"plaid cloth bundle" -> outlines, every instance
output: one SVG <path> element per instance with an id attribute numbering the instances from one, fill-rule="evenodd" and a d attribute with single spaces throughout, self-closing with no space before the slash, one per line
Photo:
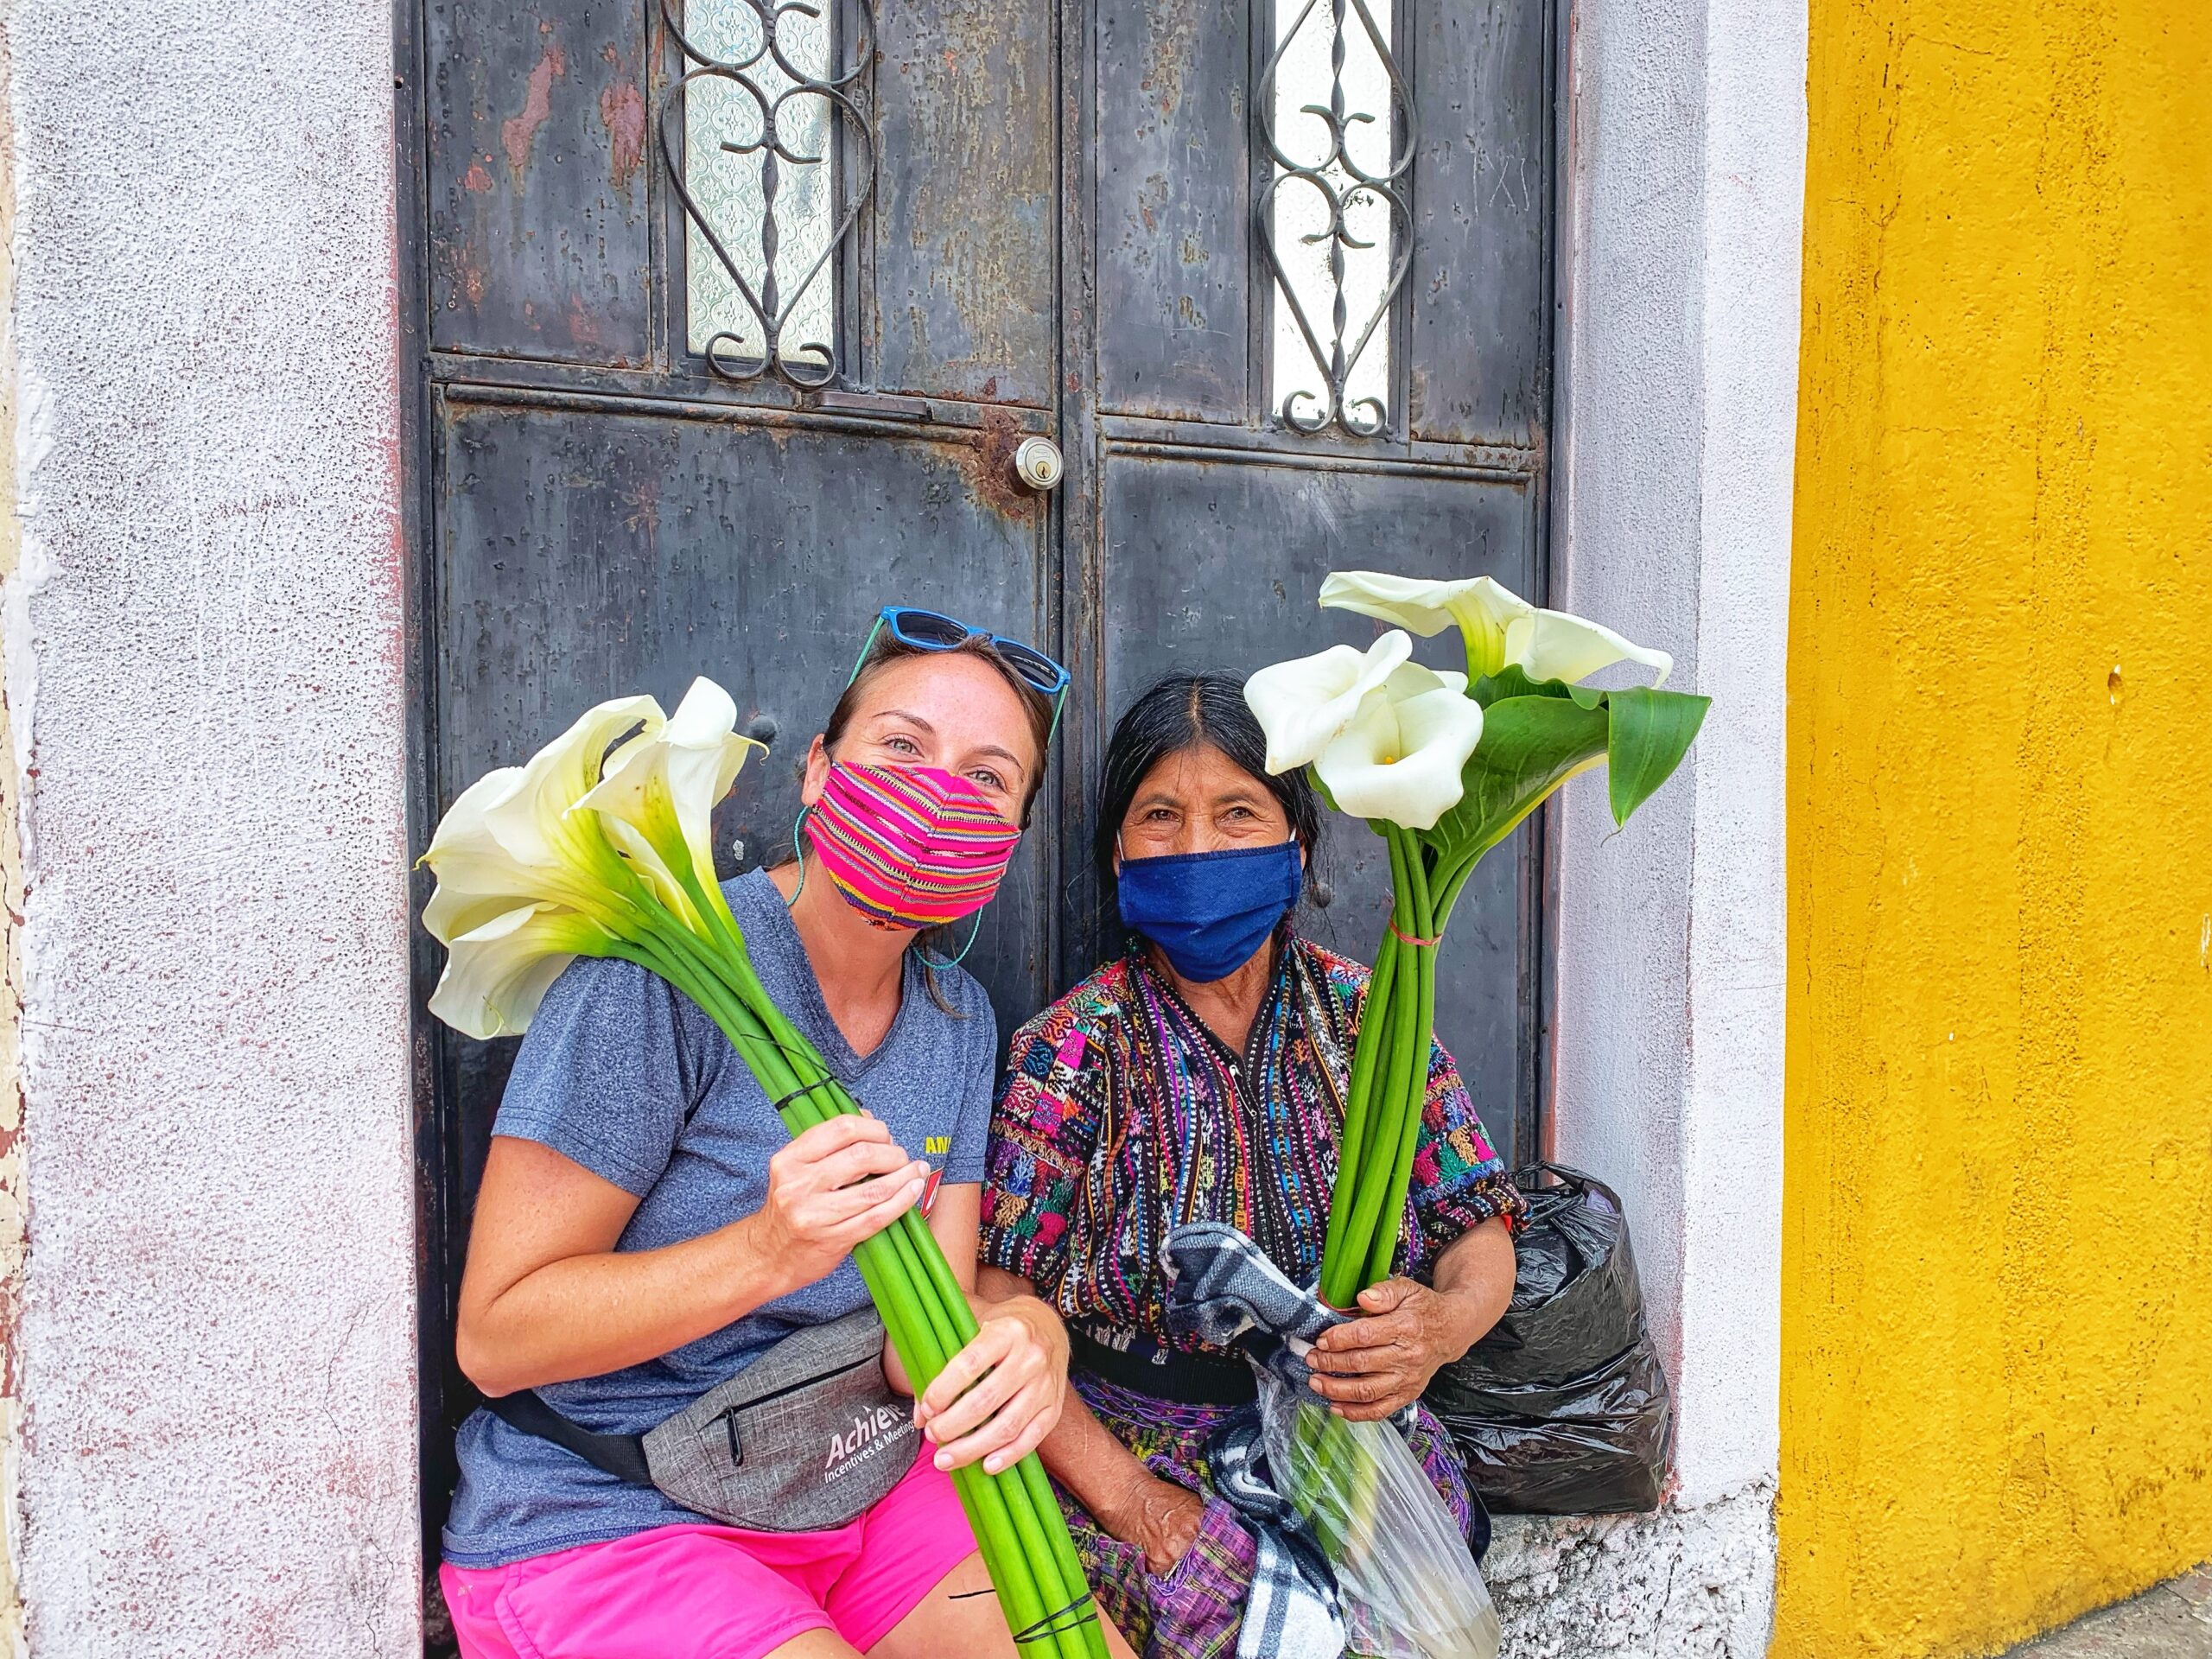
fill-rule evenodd
<path id="1" fill-rule="evenodd" d="M 1246 1413 L 1230 1421 L 1211 1447 L 1217 1495 L 1233 1505 L 1257 1541 L 1257 1559 L 1237 1643 L 1237 1659 L 1335 1659 L 1345 1650 L 1346 1632 L 1334 1576 L 1309 1526 L 1268 1478 L 1257 1415 Z M 1295 1393 L 1305 1393 L 1309 1373 L 1299 1351 L 1343 1318 L 1289 1281 L 1249 1236 L 1226 1224 L 1195 1221 L 1171 1232 L 1162 1252 L 1170 1281 L 1166 1312 L 1170 1328 L 1217 1347 L 1238 1349 L 1254 1366 Z"/>

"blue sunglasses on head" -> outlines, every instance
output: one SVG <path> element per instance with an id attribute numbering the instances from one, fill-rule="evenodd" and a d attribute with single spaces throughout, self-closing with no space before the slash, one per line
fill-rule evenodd
<path id="1" fill-rule="evenodd" d="M 1071 677 L 1061 664 L 1027 643 L 970 626 L 944 614 L 915 607 L 892 606 L 881 609 L 856 658 L 849 685 L 866 664 L 880 633 L 887 628 L 893 639 L 910 648 L 928 652 L 951 651 L 979 638 L 987 641 L 1024 683 L 1052 700 L 1054 731 Z"/>

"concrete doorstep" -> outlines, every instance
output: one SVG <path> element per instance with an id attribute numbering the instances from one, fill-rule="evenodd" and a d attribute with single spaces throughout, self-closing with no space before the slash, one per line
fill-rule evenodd
<path id="1" fill-rule="evenodd" d="M 2011 1650 L 2005 1659 L 2090 1659 L 2098 1656 L 2128 1656 L 2130 1659 L 2212 1659 L 2212 1562 L 2159 1586 L 2132 1599 L 2102 1609 Z"/>

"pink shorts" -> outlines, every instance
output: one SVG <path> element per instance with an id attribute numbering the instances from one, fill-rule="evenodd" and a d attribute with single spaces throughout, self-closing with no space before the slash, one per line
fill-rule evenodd
<path id="1" fill-rule="evenodd" d="M 830 1531 L 781 1534 L 702 1524 L 667 1526 L 489 1568 L 440 1567 L 441 1580 L 463 1659 L 757 1659 L 807 1630 L 828 1628 L 863 1654 L 889 1633 L 976 1546 L 950 1480 L 924 1456 L 880 1502 L 851 1524 Z"/>

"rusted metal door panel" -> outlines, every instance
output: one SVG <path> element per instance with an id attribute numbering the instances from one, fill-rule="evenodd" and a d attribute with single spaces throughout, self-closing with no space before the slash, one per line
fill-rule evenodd
<path id="1" fill-rule="evenodd" d="M 1546 0 L 1096 0 L 1090 99 L 1094 212 L 1072 205 L 1071 243 L 1092 251 L 1096 316 L 1071 316 L 1073 440 L 1065 548 L 1068 639 L 1080 670 L 1070 748 L 1092 771 L 1114 717 L 1153 677 L 1198 663 L 1243 676 L 1267 661 L 1369 635 L 1369 624 L 1315 607 L 1319 583 L 1330 569 L 1367 568 L 1438 575 L 1493 575 L 1524 595 L 1543 594 L 1545 412 L 1549 399 L 1551 8 Z M 1509 1156 L 1534 1151 L 1540 1064 L 1541 825 L 1530 825 L 1465 893 L 1440 987 L 1439 1031 L 1459 1056 L 1494 1135 Z M 1357 957 L 1372 954 L 1389 886 L 1378 839 L 1339 823 L 1323 938 Z M 1096 959 L 1095 887 L 1071 864 L 1064 977 Z M 1069 848 L 1085 844 L 1087 797 L 1066 806 Z M 1448 667 L 1452 642 L 1437 640 L 1422 655 Z"/>
<path id="2" fill-rule="evenodd" d="M 1548 400 L 1550 185 L 1547 86 L 1551 9 L 1545 0 L 1495 0 L 1474 6 L 1459 0 L 1417 0 L 1413 78 L 1420 124 L 1412 197 L 1415 233 L 1408 283 L 1410 429 L 1417 438 L 1460 443 L 1532 445 L 1540 441 Z"/>
<path id="3" fill-rule="evenodd" d="M 425 12 L 428 85 L 426 175 L 430 338 L 435 348 L 610 366 L 643 366 L 650 359 L 651 270 L 645 20 L 640 0 L 434 0 Z"/>
<path id="4" fill-rule="evenodd" d="M 1484 479 L 1447 470 L 1323 470 L 1268 460 L 1177 455 L 1171 447 L 1114 445 L 1105 462 L 1102 609 L 1122 624 L 1108 630 L 1099 675 L 1104 710 L 1117 711 L 1160 674 L 1203 667 L 1243 677 L 1272 661 L 1371 636 L 1365 620 L 1320 611 L 1312 601 L 1322 579 L 1354 546 L 1422 550 L 1424 564 L 1448 556 L 1455 573 L 1493 575 L 1516 588 L 1527 589 L 1533 507 L 1526 478 Z M 1492 858 L 1462 899 L 1440 977 L 1437 1027 L 1496 1135 L 1515 1135 L 1529 1057 L 1521 985 L 1529 873 L 1526 842 Z M 1370 960 L 1389 911 L 1389 877 L 1382 842 L 1360 824 L 1338 817 L 1331 821 L 1322 871 L 1334 899 L 1313 918 L 1316 938 L 1356 959 Z M 1421 654 L 1448 667 L 1450 641 L 1436 641 Z"/>
<path id="5" fill-rule="evenodd" d="M 1058 203 L 1055 85 L 1051 9 L 998 0 L 944 0 L 926 6 L 885 4 L 878 15 L 881 55 L 875 80 L 881 119 L 873 249 L 878 386 L 887 390 L 1043 407 L 1054 401 L 1058 339 L 1055 258 Z"/>
<path id="6" fill-rule="evenodd" d="M 984 505 L 973 487 L 977 434 L 906 440 L 833 426 L 803 429 L 723 419 L 671 417 L 664 410 L 545 409 L 457 388 L 443 399 L 448 495 L 443 522 L 441 787 L 448 798 L 493 765 L 513 763 L 598 699 L 649 691 L 671 708 L 695 675 L 714 677 L 771 747 L 730 801 L 717 850 L 733 870 L 788 848 L 805 743 L 825 719 L 878 607 L 892 599 L 946 609 L 988 628 L 1035 638 L 1049 627 L 1041 504 L 1009 514 Z M 1046 836 L 1030 838 L 974 952 L 978 967 L 1007 1017 L 1032 1010 L 1046 992 Z"/>
<path id="7" fill-rule="evenodd" d="M 1118 413 L 1242 423 L 1247 413 L 1251 281 L 1249 162 L 1245 105 L 1253 42 L 1248 7 L 1221 0 L 1098 0 L 1096 107 L 1096 282 L 1102 325 L 1096 339 L 1099 407 Z"/>

